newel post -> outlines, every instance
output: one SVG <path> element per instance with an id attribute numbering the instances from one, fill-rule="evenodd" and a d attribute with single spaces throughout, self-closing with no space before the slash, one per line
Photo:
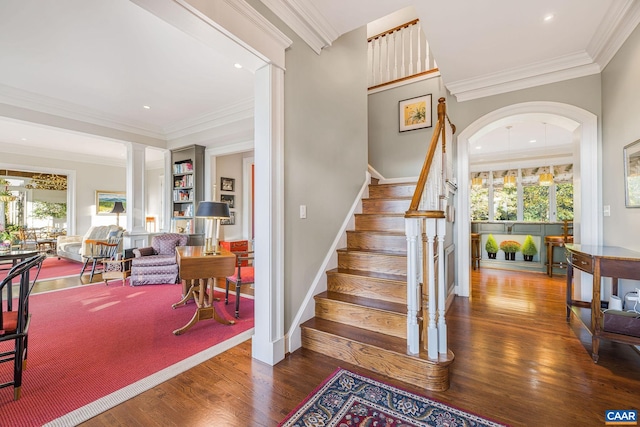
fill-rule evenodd
<path id="1" fill-rule="evenodd" d="M 418 313 L 420 309 L 419 269 L 420 262 L 418 246 L 420 231 L 420 219 L 416 218 L 405 218 L 405 232 L 407 244 L 407 342 L 407 349 L 409 354 L 419 354 L 419 336 Z"/>

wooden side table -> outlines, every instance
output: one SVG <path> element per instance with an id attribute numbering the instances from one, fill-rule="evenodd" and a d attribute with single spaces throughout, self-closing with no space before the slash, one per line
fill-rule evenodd
<path id="1" fill-rule="evenodd" d="M 201 246 L 178 246 L 176 250 L 176 256 L 179 266 L 179 274 L 181 278 L 188 286 L 188 290 L 182 300 L 172 305 L 173 309 L 185 305 L 192 297 L 196 304 L 196 311 L 192 319 L 184 326 L 172 332 L 176 335 L 181 335 L 198 322 L 202 320 L 214 319 L 220 323 L 230 325 L 236 323 L 226 319 L 217 312 L 216 302 L 220 300 L 213 297 L 215 282 L 214 278 L 230 276 L 235 273 L 236 255 L 223 248 L 219 255 L 205 255 L 205 248 Z"/>

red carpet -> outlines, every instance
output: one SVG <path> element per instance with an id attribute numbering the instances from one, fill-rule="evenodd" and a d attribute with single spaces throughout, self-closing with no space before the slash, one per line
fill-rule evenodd
<path id="1" fill-rule="evenodd" d="M 253 300 L 243 298 L 240 307 L 240 317 L 235 325 L 227 326 L 212 320 L 202 320 L 181 336 L 174 336 L 172 331 L 186 324 L 194 314 L 194 303 L 172 310 L 171 305 L 179 300 L 181 285 L 160 285 L 135 287 L 121 286 L 119 281 L 109 286 L 102 283 L 48 293 L 32 295 L 30 302 L 32 320 L 29 337 L 29 354 L 27 368 L 24 372 L 21 400 L 13 401 L 13 387 L 0 389 L 0 426 L 40 426 L 211 347 L 253 327 Z M 0 366 L 0 383 L 10 379 L 12 374 L 11 363 L 5 363 Z M 232 319 L 234 307 L 232 300 L 227 307 L 223 301 L 218 306 Z M 56 425 L 75 425 L 95 413 Z M 133 392 L 137 394 L 156 384 Z M 112 403 L 98 411 L 108 409 Z M 217 291 L 216 296 L 225 296 Z M 186 369 L 200 362 L 182 368 Z"/>
<path id="2" fill-rule="evenodd" d="M 83 264 L 79 262 L 69 260 L 62 258 L 59 260 L 55 257 L 50 257 L 45 259 L 39 276 L 38 281 L 70 276 L 79 276 Z M 3 266 L 3 270 L 0 270 L 0 280 L 4 279 L 11 264 Z"/>

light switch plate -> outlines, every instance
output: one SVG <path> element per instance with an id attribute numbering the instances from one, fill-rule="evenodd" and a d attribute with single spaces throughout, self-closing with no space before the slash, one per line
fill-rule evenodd
<path id="1" fill-rule="evenodd" d="M 306 219 L 307 215 L 307 209 L 306 205 L 300 205 L 300 218 L 302 219 Z"/>

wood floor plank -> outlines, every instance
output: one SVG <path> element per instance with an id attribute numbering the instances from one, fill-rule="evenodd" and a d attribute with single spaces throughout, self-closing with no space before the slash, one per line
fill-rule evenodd
<path id="1" fill-rule="evenodd" d="M 449 348 L 456 354 L 450 369 L 450 388 L 443 392 L 429 392 L 307 350 L 298 350 L 273 367 L 252 359 L 249 340 L 82 424 L 89 427 L 122 426 L 275 426 L 327 377 L 339 366 L 349 369 L 513 426 L 604 426 L 604 411 L 608 409 L 640 409 L 640 354 L 630 346 L 602 340 L 598 365 L 591 360 L 591 337 L 577 320 L 566 323 L 564 304 L 564 277 L 551 278 L 541 273 L 512 272 L 484 268 L 472 272 L 473 298 L 455 298 L 447 315 Z M 45 282 L 40 282 L 37 289 L 46 289 Z"/>

